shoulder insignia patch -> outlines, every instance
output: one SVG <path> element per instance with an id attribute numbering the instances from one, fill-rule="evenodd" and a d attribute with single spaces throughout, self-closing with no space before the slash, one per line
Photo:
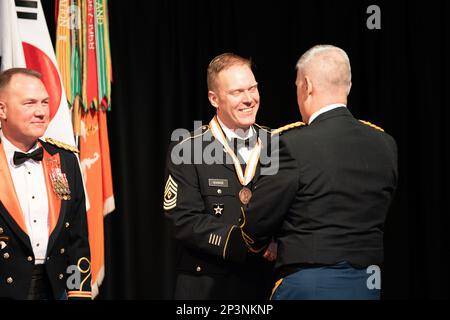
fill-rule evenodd
<path id="1" fill-rule="evenodd" d="M 373 128 L 380 131 L 384 132 L 384 128 L 383 130 L 382 128 L 367 121 L 361 120 L 359 120 L 360 122 Z"/>
<path id="2" fill-rule="evenodd" d="M 165 187 L 164 196 L 163 206 L 164 210 L 170 210 L 176 207 L 177 195 L 177 190 L 178 186 L 177 184 L 169 174 Z"/>
<path id="3" fill-rule="evenodd" d="M 279 134 L 285 131 L 295 128 L 305 126 L 307 125 L 303 122 L 299 122 L 292 123 L 281 127 L 276 129 L 272 131 L 272 135 Z"/>
<path id="4" fill-rule="evenodd" d="M 50 144 L 58 147 L 75 153 L 79 153 L 79 152 L 78 148 L 75 147 L 65 143 L 59 141 L 52 138 L 45 138 L 45 141 Z"/>

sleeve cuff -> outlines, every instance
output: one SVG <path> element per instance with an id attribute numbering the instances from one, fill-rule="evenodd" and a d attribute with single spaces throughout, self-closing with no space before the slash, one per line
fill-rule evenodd
<path id="1" fill-rule="evenodd" d="M 68 291 L 67 294 L 68 299 L 87 300 L 92 300 L 92 295 L 91 291 Z"/>

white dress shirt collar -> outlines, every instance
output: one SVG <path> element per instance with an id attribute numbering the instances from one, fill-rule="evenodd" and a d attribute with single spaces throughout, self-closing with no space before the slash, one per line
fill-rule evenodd
<path id="1" fill-rule="evenodd" d="M 252 125 L 250 128 L 245 131 L 241 130 L 233 130 L 229 128 L 220 120 L 219 116 L 217 116 L 218 121 L 228 140 L 235 139 L 245 140 L 251 138 L 255 134 L 256 134 L 255 130 Z M 237 150 L 239 155 L 240 155 L 245 162 L 246 164 L 249 160 L 254 146 L 246 147 L 244 143 L 241 143 Z"/>
<path id="2" fill-rule="evenodd" d="M 9 141 L 4 135 L 1 129 L 0 131 L 0 139 L 2 143 L 5 153 L 8 163 L 15 167 L 16 167 L 14 163 L 13 162 L 14 152 L 24 152 L 18 148 Z M 38 142 L 26 153 L 30 153 L 34 151 L 39 148 Z M 31 160 L 29 161 L 33 161 L 35 160 Z"/>
<path id="3" fill-rule="evenodd" d="M 245 140 L 252 137 L 254 134 L 254 130 L 253 126 L 251 126 L 245 131 L 241 129 L 234 130 L 229 128 L 220 120 L 219 116 L 217 116 L 218 121 L 227 138 L 230 139 L 235 138 Z"/>
<path id="4" fill-rule="evenodd" d="M 309 119 L 309 120 L 308 124 L 311 124 L 319 115 L 334 109 L 340 107 L 346 107 L 346 105 L 341 103 L 338 103 L 329 105 L 323 107 L 314 113 L 313 113 Z"/>

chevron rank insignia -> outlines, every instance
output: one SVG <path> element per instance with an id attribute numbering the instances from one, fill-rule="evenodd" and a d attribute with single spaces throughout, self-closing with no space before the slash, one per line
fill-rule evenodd
<path id="1" fill-rule="evenodd" d="M 170 210 L 176 207 L 177 195 L 177 190 L 178 186 L 177 184 L 169 174 L 165 187 L 164 196 L 164 200 L 163 204 L 164 210 Z"/>

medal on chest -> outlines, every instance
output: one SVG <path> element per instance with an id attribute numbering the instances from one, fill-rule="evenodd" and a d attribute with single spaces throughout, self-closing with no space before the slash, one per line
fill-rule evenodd
<path id="1" fill-rule="evenodd" d="M 257 166 L 260 156 L 262 144 L 260 139 L 258 138 L 256 143 L 250 155 L 248 162 L 244 173 L 243 171 L 238 158 L 232 149 L 229 145 L 215 116 L 210 123 L 210 128 L 213 135 L 224 147 L 226 151 L 232 158 L 236 173 L 240 183 L 243 187 L 240 191 L 238 196 L 242 204 L 247 205 L 252 197 L 252 193 L 250 189 L 246 187 L 253 178 L 255 174 Z"/>
<path id="2" fill-rule="evenodd" d="M 48 159 L 47 161 L 50 168 L 49 175 L 53 190 L 59 199 L 64 200 L 71 200 L 71 192 L 67 178 L 65 173 L 62 172 L 60 164 L 57 160 L 53 159 Z"/>

